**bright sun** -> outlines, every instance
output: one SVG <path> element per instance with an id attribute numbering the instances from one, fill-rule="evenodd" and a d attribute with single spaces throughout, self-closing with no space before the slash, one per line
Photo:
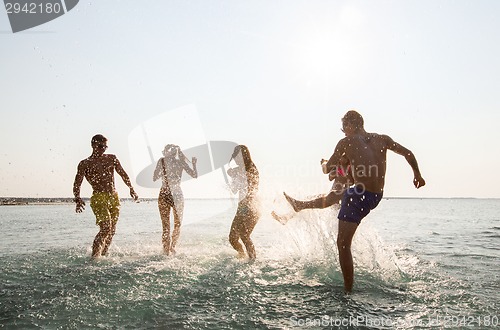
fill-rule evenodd
<path id="1" fill-rule="evenodd" d="M 355 7 L 349 6 L 345 6 L 334 18 L 326 19 L 322 22 L 315 22 L 306 28 L 311 30 L 304 34 L 304 40 L 300 44 L 300 48 L 298 52 L 300 59 L 300 65 L 306 75 L 337 75 L 355 70 L 358 59 L 359 60 L 361 51 L 365 42 L 362 35 L 359 32 L 363 22 L 363 15 Z"/>

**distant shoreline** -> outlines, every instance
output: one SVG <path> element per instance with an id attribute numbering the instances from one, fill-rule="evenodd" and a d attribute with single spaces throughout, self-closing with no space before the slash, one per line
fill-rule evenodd
<path id="1" fill-rule="evenodd" d="M 73 198 L 69 197 L 57 198 L 52 198 L 44 197 L 40 198 L 18 197 L 0 197 L 0 206 L 33 205 L 42 205 L 65 204 L 74 204 Z M 139 198 L 139 202 L 157 202 L 157 197 L 153 198 Z M 133 202 L 133 198 L 120 198 L 120 202 Z M 90 198 L 84 196 L 83 200 L 86 204 L 90 204 Z M 205 200 L 200 198 L 186 198 L 186 200 Z M 219 200 L 231 200 L 231 198 L 216 199 Z M 207 200 L 216 200 L 214 199 L 205 199 Z"/>
<path id="2" fill-rule="evenodd" d="M 33 205 L 41 205 L 64 204 L 73 204 L 73 198 L 69 197 L 57 198 L 52 198 L 44 197 L 40 198 L 18 197 L 0 197 L 0 206 Z M 500 198 L 488 198 L 466 197 L 383 197 L 387 200 L 409 199 L 432 200 L 444 199 L 449 200 L 455 199 L 458 200 L 472 199 L 483 200 L 496 200 L 500 199 Z M 140 198 L 139 201 L 142 202 L 157 202 L 157 198 Z M 212 200 L 209 198 L 206 199 L 202 198 L 186 198 L 186 200 Z M 128 202 L 133 202 L 132 198 L 120 198 L 121 201 Z M 90 202 L 90 198 L 82 198 L 87 204 Z M 222 198 L 216 200 L 231 200 L 231 198 Z"/>
<path id="3" fill-rule="evenodd" d="M 19 205 L 42 205 L 63 204 L 74 204 L 73 198 L 27 198 L 5 197 L 0 197 L 0 206 Z M 143 202 L 157 201 L 157 198 L 141 198 L 140 201 Z M 90 198 L 82 198 L 86 204 L 90 204 Z M 121 198 L 120 201 L 133 201 L 132 198 Z"/>

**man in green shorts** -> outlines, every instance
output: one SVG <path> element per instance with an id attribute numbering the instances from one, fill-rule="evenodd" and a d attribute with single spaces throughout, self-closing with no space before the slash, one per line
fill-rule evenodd
<path id="1" fill-rule="evenodd" d="M 118 195 L 115 189 L 114 174 L 114 170 L 120 175 L 124 182 L 130 189 L 130 196 L 135 200 L 139 199 L 137 194 L 136 194 L 128 176 L 115 155 L 103 154 L 107 148 L 107 138 L 100 134 L 94 136 L 91 141 L 93 151 L 91 155 L 79 163 L 73 187 L 74 199 L 76 206 L 76 212 L 81 213 L 84 209 L 85 204 L 80 195 L 80 189 L 84 178 L 89 182 L 93 189 L 93 194 L 90 200 L 91 207 L 96 217 L 96 224 L 101 228 L 94 240 L 92 250 L 92 258 L 97 258 L 106 255 L 109 247 L 114 236 L 119 215 L 119 210 L 120 204 Z"/>

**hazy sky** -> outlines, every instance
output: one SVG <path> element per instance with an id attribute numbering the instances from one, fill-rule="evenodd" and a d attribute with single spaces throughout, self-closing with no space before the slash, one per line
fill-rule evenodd
<path id="1" fill-rule="evenodd" d="M 172 120 L 158 121 L 166 132 L 177 135 L 175 141 L 156 141 L 159 146 L 173 142 L 187 148 L 191 141 L 224 140 L 247 144 L 261 173 L 262 191 L 277 195 L 283 190 L 300 197 L 327 191 L 330 184 L 320 170 L 319 160 L 330 156 L 338 140 L 343 137 L 340 119 L 347 110 L 356 109 L 364 116 L 366 130 L 388 134 L 415 153 L 428 185 L 418 190 L 413 187 L 411 170 L 402 157 L 390 154 L 385 196 L 432 197 L 500 197 L 499 125 L 500 115 L 500 1 L 242 1 L 106 1 L 81 1 L 72 11 L 48 23 L 20 33 L 12 34 L 5 9 L 0 9 L 0 138 L 0 197 L 70 197 L 77 163 L 91 153 L 90 138 L 100 132 L 109 138 L 109 152 L 116 154 L 131 177 L 135 177 L 132 131 L 153 118 L 174 118 L 172 114 L 189 109 L 189 116 L 179 122 Z M 187 197 L 219 197 L 215 191 L 223 186 L 222 175 L 218 172 L 183 183 Z M 140 197 L 156 197 L 158 189 L 136 187 Z M 127 196 L 127 189 L 117 176 L 117 186 L 122 197 Z M 88 184 L 84 182 L 83 197 L 92 194 Z M 159 157 L 161 147 L 155 147 L 154 154 Z"/>

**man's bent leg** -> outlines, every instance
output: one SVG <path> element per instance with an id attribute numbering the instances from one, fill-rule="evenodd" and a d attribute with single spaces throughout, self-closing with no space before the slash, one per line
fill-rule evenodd
<path id="1" fill-rule="evenodd" d="M 335 204 L 338 204 L 342 197 L 342 195 L 343 191 L 339 192 L 331 191 L 330 193 L 325 196 L 322 196 L 316 199 L 309 201 L 305 201 L 303 205 L 302 209 L 310 208 L 314 208 L 321 209 L 329 207 Z"/>
<path id="2" fill-rule="evenodd" d="M 291 205 L 296 212 L 300 212 L 301 210 L 308 209 L 321 209 L 329 207 L 335 204 L 338 204 L 342 197 L 343 191 L 335 192 L 337 191 L 331 191 L 329 194 L 321 196 L 315 199 L 305 201 L 297 200 L 284 193 L 286 199 Z"/>
<path id="3" fill-rule="evenodd" d="M 110 209 L 111 224 L 108 236 L 107 236 L 104 241 L 104 245 L 101 254 L 103 256 L 107 255 L 109 247 L 115 234 L 119 215 L 119 209 L 120 208 L 116 207 Z"/>
<path id="4" fill-rule="evenodd" d="M 110 234 L 111 226 L 111 221 L 103 221 L 99 223 L 100 229 L 100 230 L 96 236 L 93 243 L 92 254 L 92 258 L 97 258 L 101 256 L 104 247 L 105 241 L 109 234 Z"/>
<path id="5" fill-rule="evenodd" d="M 112 219 L 109 232 L 107 236 L 105 237 L 103 247 L 101 254 L 102 256 L 106 256 L 108 252 L 108 250 L 113 238 L 116 231 L 116 227 L 117 221 L 113 221 Z"/>
<path id="6" fill-rule="evenodd" d="M 344 280 L 344 288 L 346 293 L 350 293 L 352 290 L 354 278 L 354 273 L 353 260 L 351 250 L 351 242 L 358 225 L 357 223 L 339 220 L 337 243 L 339 254 L 339 260 Z"/>

